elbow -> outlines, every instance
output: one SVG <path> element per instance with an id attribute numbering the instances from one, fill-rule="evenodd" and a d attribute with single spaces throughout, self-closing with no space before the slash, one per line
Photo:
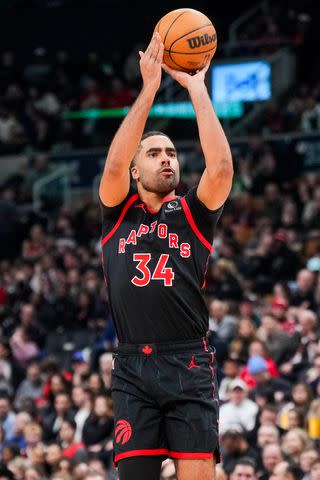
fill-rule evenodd
<path id="1" fill-rule="evenodd" d="M 122 173 L 123 175 L 123 168 L 117 164 L 115 164 L 112 162 L 107 160 L 107 161 L 104 168 L 103 175 L 103 176 L 110 177 L 117 177 L 121 176 Z"/>
<path id="2" fill-rule="evenodd" d="M 209 175 L 215 178 L 219 177 L 217 178 L 232 180 L 234 172 L 232 158 L 231 156 L 227 156 L 222 158 L 220 162 L 216 164 L 214 169 L 211 173 L 209 168 L 208 170 Z"/>

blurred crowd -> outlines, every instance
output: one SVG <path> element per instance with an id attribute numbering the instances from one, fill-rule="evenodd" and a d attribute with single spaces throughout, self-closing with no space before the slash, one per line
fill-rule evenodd
<path id="1" fill-rule="evenodd" d="M 222 462 L 218 470 L 218 480 L 319 480 L 320 410 L 320 173 L 312 172 L 296 175 L 260 136 L 252 136 L 247 146 L 234 154 L 235 172 L 233 188 L 217 227 L 213 250 L 207 269 L 205 296 L 209 313 L 209 340 L 216 350 L 220 391 L 220 434 Z M 1 184 L 0 207 L 0 451 L 4 478 L 23 480 L 116 479 L 116 472 L 112 465 L 113 408 L 110 393 L 112 353 L 117 344 L 102 273 L 100 244 L 101 222 L 99 204 L 89 201 L 80 207 L 66 204 L 52 211 L 43 204 L 42 210 L 34 211 L 30 203 L 32 182 L 51 168 L 46 155 L 38 153 L 33 164 L 22 173 L 11 175 Z M 180 196 L 199 182 L 201 168 L 191 171 L 200 148 L 196 145 L 189 157 L 181 156 L 184 172 L 177 192 Z M 170 459 L 163 464 L 162 480 L 175 480 L 174 465 Z"/>
<path id="2" fill-rule="evenodd" d="M 108 62 L 95 51 L 89 52 L 86 58 L 77 60 L 64 50 L 57 51 L 53 59 L 43 47 L 35 48 L 29 62 L 18 61 L 13 51 L 3 51 L 0 61 L 0 154 L 24 151 L 86 146 L 101 144 L 99 133 L 99 124 L 69 122 L 61 119 L 61 113 L 71 110 L 81 110 L 111 108 L 131 105 L 136 94 L 138 62 L 131 66 L 130 55 L 122 60 L 117 53 Z M 135 50 L 137 55 L 138 45 Z"/>

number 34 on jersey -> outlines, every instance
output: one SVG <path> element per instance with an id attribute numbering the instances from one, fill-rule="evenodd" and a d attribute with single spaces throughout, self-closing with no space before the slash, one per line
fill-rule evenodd
<path id="1" fill-rule="evenodd" d="M 152 273 L 148 265 L 151 259 L 151 253 L 133 253 L 133 261 L 137 263 L 136 268 L 141 274 L 140 276 L 136 275 L 132 278 L 131 282 L 138 287 L 143 287 L 149 284 L 151 280 L 160 280 L 164 282 L 164 286 L 172 286 L 175 275 L 171 267 L 166 266 L 170 254 L 161 254 L 153 272 Z M 147 234 L 155 232 L 159 238 L 168 240 L 168 247 L 171 249 L 177 249 L 182 258 L 188 258 L 191 254 L 191 248 L 190 244 L 186 242 L 180 243 L 178 234 L 174 233 L 168 233 L 168 229 L 166 224 L 162 223 L 153 222 L 150 226 L 142 224 L 140 225 L 138 230 L 132 229 L 127 238 L 119 238 L 118 254 L 126 253 L 126 245 L 137 245 L 138 239 Z"/>

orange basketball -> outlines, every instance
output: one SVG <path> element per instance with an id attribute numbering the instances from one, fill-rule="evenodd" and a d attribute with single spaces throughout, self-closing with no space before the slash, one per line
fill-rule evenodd
<path id="1" fill-rule="evenodd" d="M 186 8 L 174 10 L 162 17 L 155 27 L 155 32 L 158 31 L 164 44 L 164 63 L 171 68 L 182 71 L 189 72 L 195 71 L 202 68 L 213 56 L 217 47 L 217 37 L 215 29 L 209 18 L 197 10 Z"/>

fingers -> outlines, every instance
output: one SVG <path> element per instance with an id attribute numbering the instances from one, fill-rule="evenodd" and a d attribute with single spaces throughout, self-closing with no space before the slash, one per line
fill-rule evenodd
<path id="1" fill-rule="evenodd" d="M 171 75 L 174 75 L 175 74 L 175 70 L 172 69 L 165 64 L 162 64 L 162 67 L 165 72 Z"/>
<path id="2" fill-rule="evenodd" d="M 202 71 L 204 75 L 208 70 L 210 66 L 210 61 L 208 61 L 204 68 L 203 67 Z"/>
<path id="3" fill-rule="evenodd" d="M 164 71 L 168 74 L 175 80 L 179 81 L 179 73 L 183 73 L 181 72 L 177 72 L 176 70 L 172 69 L 166 65 L 164 64 L 162 64 L 162 67 Z"/>
<path id="4" fill-rule="evenodd" d="M 147 60 L 148 59 L 152 60 L 154 62 L 161 63 L 163 54 L 163 51 L 164 47 L 160 36 L 158 32 L 156 32 L 152 38 L 144 54 Z M 139 51 L 140 58 L 142 57 Z"/>
<path id="5" fill-rule="evenodd" d="M 163 58 L 164 46 L 162 42 L 160 41 L 159 49 L 158 52 L 156 60 L 157 63 L 161 64 L 163 60 Z"/>

